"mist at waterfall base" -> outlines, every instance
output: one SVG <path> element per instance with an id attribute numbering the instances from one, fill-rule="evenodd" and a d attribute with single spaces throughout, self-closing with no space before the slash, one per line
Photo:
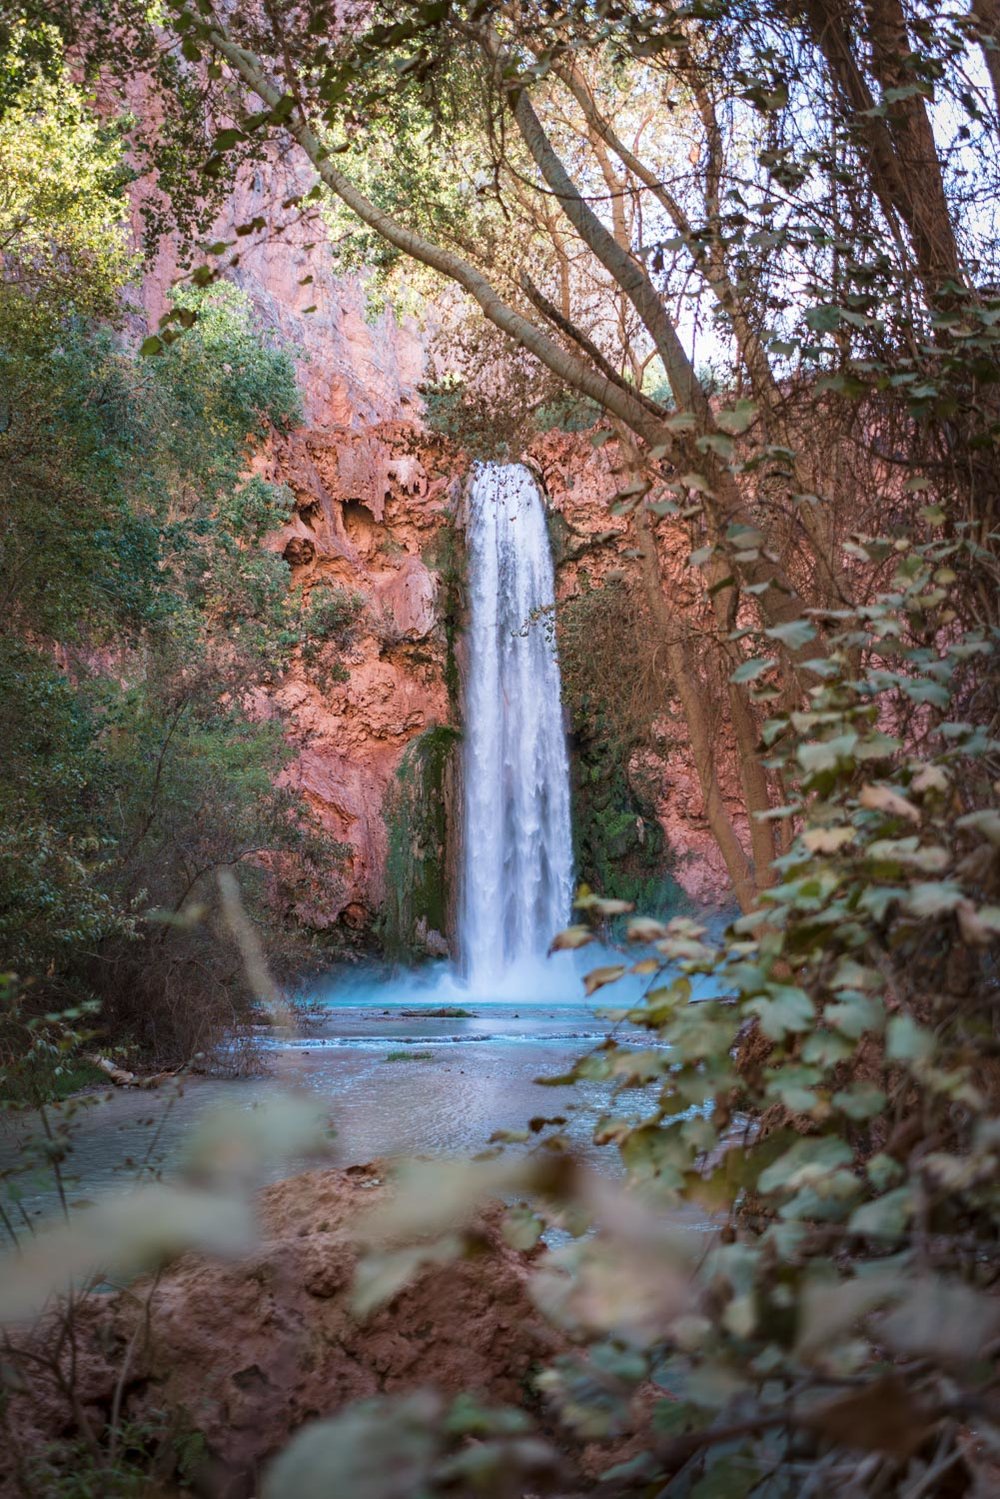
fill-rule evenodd
<path id="1" fill-rule="evenodd" d="M 548 621 L 555 594 L 554 570 L 543 502 L 531 473 L 522 465 L 480 464 L 470 487 L 466 522 L 469 604 L 468 657 L 464 698 L 462 867 L 458 917 L 460 960 L 386 972 L 370 968 L 341 971 L 325 991 L 309 995 L 321 1005 L 420 1009 L 493 1005 L 518 1020 L 520 1006 L 574 1007 L 592 1016 L 593 1006 L 585 1001 L 584 976 L 594 968 L 622 961 L 620 954 L 595 941 L 580 950 L 549 953 L 552 937 L 572 920 L 573 867 L 569 769 L 558 662 Z M 648 983 L 630 974 L 600 994 L 601 1002 L 616 1008 L 637 1003 Z"/>

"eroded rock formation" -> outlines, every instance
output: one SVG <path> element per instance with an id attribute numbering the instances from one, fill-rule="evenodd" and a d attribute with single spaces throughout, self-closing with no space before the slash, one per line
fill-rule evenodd
<path id="1" fill-rule="evenodd" d="M 289 484 L 297 497 L 294 516 L 266 542 L 289 562 L 292 588 L 301 588 L 306 608 L 317 590 L 332 585 L 361 602 L 357 627 L 336 674 L 312 668 L 299 658 L 277 684 L 262 711 L 278 713 L 297 754 L 287 773 L 289 783 L 300 789 L 323 823 L 350 851 L 337 888 L 325 887 L 305 915 L 312 925 L 323 928 L 339 920 L 358 930 L 370 926 L 384 902 L 387 852 L 385 801 L 407 744 L 433 727 L 452 724 L 456 707 L 449 689 L 449 643 L 447 623 L 453 581 L 446 568 L 460 485 L 442 448 L 404 423 L 387 423 L 369 428 L 331 432 L 301 431 L 275 445 L 259 464 L 266 475 Z"/>

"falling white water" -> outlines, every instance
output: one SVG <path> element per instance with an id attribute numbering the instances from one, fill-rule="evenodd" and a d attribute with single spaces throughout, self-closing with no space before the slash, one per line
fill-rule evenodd
<path id="1" fill-rule="evenodd" d="M 562 718 L 559 668 L 544 611 L 554 602 L 554 574 L 543 506 L 535 481 L 523 465 L 484 464 L 478 468 L 471 490 L 467 531 L 471 615 L 465 705 L 463 875 L 459 933 L 463 966 L 471 992 L 484 997 L 521 989 L 569 915 L 572 887 L 572 853 L 568 756 Z"/>

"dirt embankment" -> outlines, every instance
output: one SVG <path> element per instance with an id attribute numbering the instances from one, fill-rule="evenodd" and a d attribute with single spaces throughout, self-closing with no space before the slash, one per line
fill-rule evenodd
<path id="1" fill-rule="evenodd" d="M 543 1322 L 528 1294 L 530 1257 L 508 1246 L 500 1232 L 500 1207 L 487 1212 L 476 1225 L 476 1253 L 452 1264 L 429 1268 L 366 1320 L 351 1311 L 351 1289 L 358 1256 L 353 1240 L 361 1217 L 389 1191 L 381 1165 L 309 1172 L 265 1189 L 260 1198 L 261 1240 L 252 1258 L 236 1263 L 185 1256 L 153 1282 L 140 1282 L 119 1295 L 91 1295 L 76 1308 L 72 1357 L 66 1338 L 57 1361 L 66 1380 L 75 1361 L 71 1401 L 40 1363 L 8 1410 L 22 1452 L 36 1454 L 79 1433 L 81 1419 L 102 1442 L 110 1421 L 163 1430 L 163 1413 L 180 1446 L 196 1437 L 194 1475 L 199 1491 L 216 1499 L 250 1499 L 264 1465 L 305 1421 L 332 1414 L 353 1400 L 430 1386 L 449 1396 L 468 1391 L 491 1402 L 521 1404 L 530 1396 L 530 1373 L 559 1349 L 558 1336 Z M 12 1470 L 0 1476 L 0 1496 L 16 1495 Z"/>

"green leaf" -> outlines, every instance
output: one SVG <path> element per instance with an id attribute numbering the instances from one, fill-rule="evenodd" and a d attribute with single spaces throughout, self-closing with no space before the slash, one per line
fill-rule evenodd
<path id="1" fill-rule="evenodd" d="M 748 429 L 757 415 L 758 408 L 755 402 L 747 399 L 743 399 L 736 402 L 732 408 L 724 409 L 719 411 L 716 419 L 719 425 L 726 432 L 733 435 L 740 435 Z"/>
<path id="2" fill-rule="evenodd" d="M 573 925 L 557 933 L 552 942 L 549 951 L 550 953 L 563 950 L 574 950 L 595 941 L 595 934 L 591 927 L 580 925 Z"/>
<path id="3" fill-rule="evenodd" d="M 777 658 L 752 658 L 743 662 L 735 669 L 730 678 L 733 683 L 740 684 L 752 681 L 777 665 Z"/>
<path id="4" fill-rule="evenodd" d="M 696 1407 L 679 1400 L 659 1400 L 652 1409 L 651 1426 L 658 1433 L 668 1436 L 677 1436 L 692 1429 L 701 1422 L 701 1414 Z"/>
<path id="5" fill-rule="evenodd" d="M 855 1210 L 848 1222 L 849 1232 L 881 1238 L 899 1238 L 904 1232 L 914 1210 L 913 1188 L 909 1186 L 902 1186 L 869 1203 L 864 1204 Z"/>
<path id="6" fill-rule="evenodd" d="M 886 1038 L 886 1056 L 889 1061 L 920 1063 L 928 1062 L 936 1052 L 937 1044 L 933 1033 L 921 1026 L 909 1015 L 899 1014 L 891 1017 L 887 1025 Z"/>
<path id="7" fill-rule="evenodd" d="M 591 971 L 584 976 L 584 986 L 585 992 L 588 997 L 601 988 L 618 980 L 625 975 L 627 969 L 624 964 L 604 966 Z"/>
<path id="8" fill-rule="evenodd" d="M 807 1037 L 802 1046 L 801 1055 L 804 1062 L 825 1067 L 833 1066 L 852 1054 L 853 1048 L 842 1038 L 827 1031 L 816 1031 Z"/>
<path id="9" fill-rule="evenodd" d="M 449 1263 L 459 1257 L 462 1251 L 462 1240 L 457 1236 L 449 1236 L 434 1243 L 411 1246 L 379 1253 L 370 1252 L 360 1261 L 355 1278 L 351 1301 L 352 1312 L 362 1320 L 390 1300 L 428 1267 Z"/>
<path id="10" fill-rule="evenodd" d="M 805 319 L 807 326 L 814 332 L 834 332 L 840 324 L 841 318 L 841 309 L 835 306 L 827 304 L 807 309 Z"/>
<path id="11" fill-rule="evenodd" d="M 698 438 L 696 445 L 699 451 L 712 451 L 726 462 L 731 458 L 735 448 L 734 442 L 732 438 L 723 434 L 707 434 Z"/>
<path id="12" fill-rule="evenodd" d="M 883 1091 L 874 1085 L 860 1083 L 834 1093 L 832 1100 L 833 1106 L 852 1119 L 862 1121 L 876 1116 L 883 1112 L 886 1104 L 886 1097 Z"/>
<path id="13" fill-rule="evenodd" d="M 802 1138 L 762 1172 L 758 1180 L 758 1190 L 769 1193 L 781 1190 L 792 1190 L 850 1163 L 853 1158 L 850 1146 L 844 1141 L 832 1136 Z"/>
<path id="14" fill-rule="evenodd" d="M 246 137 L 243 131 L 237 128 L 229 128 L 221 131 L 216 135 L 212 148 L 213 153 L 223 153 L 232 149 Z"/>
<path id="15" fill-rule="evenodd" d="M 835 770 L 841 763 L 850 759 L 858 742 L 858 735 L 852 731 L 824 741 L 808 742 L 798 746 L 797 758 L 802 770 L 811 775 L 826 771 Z"/>
<path id="16" fill-rule="evenodd" d="M 950 913 L 964 900 L 964 893 L 961 887 L 949 882 L 919 882 L 910 887 L 902 903 L 902 907 L 909 915 L 923 919 L 929 919 Z"/>
<path id="17" fill-rule="evenodd" d="M 717 1460 L 690 1491 L 691 1499 L 743 1499 L 760 1483 L 761 1469 L 748 1455 L 728 1454 Z"/>
<path id="18" fill-rule="evenodd" d="M 1000 812 L 992 809 L 986 809 L 965 814 L 958 818 L 955 825 L 959 829 L 977 832 L 995 846 L 1000 848 Z"/>
<path id="19" fill-rule="evenodd" d="M 766 629 L 764 633 L 768 638 L 776 640 L 791 651 L 798 651 L 815 638 L 817 633 L 815 626 L 807 619 L 797 619 L 786 623 Z"/>
<path id="20" fill-rule="evenodd" d="M 291 1494 L 303 1499 L 326 1494 L 364 1495 L 366 1499 L 403 1499 L 430 1492 L 430 1471 L 441 1446 L 441 1400 L 433 1394 L 424 1390 L 415 1394 L 356 1402 L 333 1418 L 309 1423 L 299 1430 L 269 1468 L 262 1487 L 262 1499 L 288 1499 Z"/>
<path id="21" fill-rule="evenodd" d="M 853 1040 L 857 1040 L 866 1032 L 881 1032 L 885 1018 L 882 1000 L 857 992 L 844 991 L 837 1003 L 829 1004 L 824 1009 L 824 1019 L 841 1033 Z"/>
<path id="22" fill-rule="evenodd" d="M 781 1040 L 786 1034 L 806 1031 L 815 1024 L 816 1016 L 814 1005 L 808 994 L 794 986 L 771 985 L 769 989 L 769 996 L 751 1000 L 745 1008 L 758 1016 L 762 1032 L 771 1040 Z"/>
<path id="23" fill-rule="evenodd" d="M 511 1247 L 524 1252 L 534 1249 L 543 1234 L 545 1226 L 543 1220 L 526 1205 L 520 1204 L 509 1209 L 504 1219 L 502 1229 L 504 1239 Z"/>

